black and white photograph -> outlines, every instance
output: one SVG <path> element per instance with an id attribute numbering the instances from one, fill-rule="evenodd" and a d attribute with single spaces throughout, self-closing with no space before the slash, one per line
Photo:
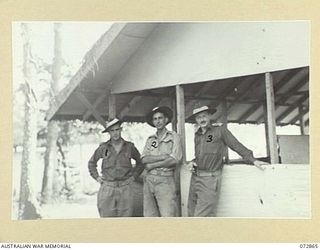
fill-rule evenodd
<path id="1" fill-rule="evenodd" d="M 311 219 L 311 170 L 309 150 L 310 25 L 310 21 L 288 21 L 152 22 L 18 21 L 12 22 L 13 128 L 12 194 L 12 220 L 113 218 L 149 217 L 183 218 L 187 217 L 212 219 L 225 218 Z"/>

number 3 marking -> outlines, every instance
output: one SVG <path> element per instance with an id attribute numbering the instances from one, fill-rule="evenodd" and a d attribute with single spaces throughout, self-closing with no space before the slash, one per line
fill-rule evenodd
<path id="1" fill-rule="evenodd" d="M 205 142 L 212 142 L 213 140 L 213 136 L 212 135 L 208 135 L 207 141 Z"/>

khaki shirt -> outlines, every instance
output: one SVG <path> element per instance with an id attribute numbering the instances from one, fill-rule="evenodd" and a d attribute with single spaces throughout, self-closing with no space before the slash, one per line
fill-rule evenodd
<path id="1" fill-rule="evenodd" d="M 119 152 L 116 152 L 115 148 L 111 145 L 111 140 L 101 144 L 95 151 L 88 163 L 88 167 L 90 175 L 95 179 L 97 179 L 99 175 L 97 169 L 97 163 L 99 159 L 102 159 L 101 171 L 103 180 L 114 181 L 125 180 L 132 176 L 136 177 L 142 173 L 143 169 L 143 165 L 141 162 L 140 153 L 136 148 L 133 143 L 123 140 L 123 144 Z M 136 167 L 132 168 L 131 159 L 134 159 L 136 162 Z"/>
<path id="2" fill-rule="evenodd" d="M 163 138 L 158 138 L 157 134 L 156 134 L 149 136 L 147 140 L 142 154 L 141 157 L 142 158 L 149 155 L 158 155 L 167 154 L 179 162 L 182 160 L 182 148 L 179 135 L 176 132 L 167 130 L 166 131 L 162 137 Z M 167 168 L 157 168 L 165 170 Z"/>
<path id="3" fill-rule="evenodd" d="M 222 124 L 215 124 L 209 126 L 204 135 L 202 132 L 200 127 L 195 134 L 195 151 L 196 161 L 199 170 L 215 171 L 222 169 L 223 165 L 223 158 L 226 151 L 228 146 L 229 147 L 240 155 L 248 162 L 253 163 L 255 159 L 254 159 L 252 151 L 248 149 L 235 138 L 232 133 L 228 130 L 226 126 Z"/>

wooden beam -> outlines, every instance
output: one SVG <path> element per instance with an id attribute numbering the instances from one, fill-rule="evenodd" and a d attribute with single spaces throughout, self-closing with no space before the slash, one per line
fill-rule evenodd
<path id="1" fill-rule="evenodd" d="M 274 88 L 274 92 L 275 94 L 281 90 L 284 86 L 296 77 L 298 77 L 302 74 L 301 71 L 303 70 L 299 69 L 294 69 L 290 71 L 280 79 L 278 83 L 275 84 Z"/>
<path id="2" fill-rule="evenodd" d="M 102 117 L 100 114 L 87 99 L 82 93 L 78 92 L 76 92 L 76 95 L 79 100 L 86 106 L 86 108 L 90 109 L 95 119 L 104 127 L 106 126 L 106 122 Z"/>
<path id="3" fill-rule="evenodd" d="M 233 100 L 234 102 L 235 103 L 231 103 L 227 108 L 228 113 L 229 112 L 233 106 L 237 104 L 239 100 L 245 99 L 243 98 L 246 97 L 249 92 L 254 90 L 259 86 L 260 80 L 262 76 L 263 75 L 258 75 L 252 79 L 248 85 L 249 85 L 246 91 Z"/>
<path id="4" fill-rule="evenodd" d="M 309 78 L 309 74 L 306 75 L 296 84 L 291 88 L 290 89 L 286 94 L 287 94 L 287 97 L 281 97 L 281 101 L 284 102 L 286 102 L 291 96 L 292 98 L 292 94 L 298 91 L 301 87 L 307 83 Z M 278 97 L 277 99 L 279 99 Z"/>
<path id="5" fill-rule="evenodd" d="M 166 96 L 162 98 L 161 99 L 155 106 L 159 106 L 158 107 L 165 105 L 167 101 L 168 102 L 169 100 L 169 104 L 172 97 L 175 97 L 176 93 L 176 91 L 174 87 L 173 89 L 169 90 L 168 94 L 166 94 Z"/>
<path id="6" fill-rule="evenodd" d="M 310 96 L 306 95 L 301 97 L 300 97 L 294 105 L 292 105 L 281 114 L 280 114 L 276 120 L 277 123 L 280 123 L 282 119 L 283 120 L 286 117 L 295 109 Z"/>
<path id="7" fill-rule="evenodd" d="M 256 104 L 249 108 L 245 113 L 241 115 L 239 119 L 239 123 L 240 123 L 244 122 L 247 118 L 259 108 L 261 104 L 259 103 L 257 104 Z"/>
<path id="8" fill-rule="evenodd" d="M 193 99 L 187 102 L 187 104 L 185 106 L 185 110 L 189 110 L 192 109 L 197 102 L 198 100 L 196 98 L 206 93 L 207 93 L 208 90 L 212 88 L 212 87 L 211 83 L 207 83 L 203 85 L 200 89 L 201 90 L 199 90 L 191 97 L 195 97 L 195 99 Z"/>
<path id="9" fill-rule="evenodd" d="M 172 98 L 171 103 L 172 101 L 172 105 L 173 115 L 172 121 L 171 124 L 172 122 L 172 127 L 173 131 L 177 132 L 177 107 L 176 98 Z"/>
<path id="10" fill-rule="evenodd" d="M 109 94 L 109 89 L 107 89 L 101 92 L 99 93 L 101 93 L 95 101 L 93 105 L 93 106 L 96 110 L 100 104 L 101 103 L 104 101 L 107 96 L 108 92 Z M 89 109 L 84 113 L 83 118 L 83 120 L 86 121 L 92 114 L 91 110 Z"/>
<path id="11" fill-rule="evenodd" d="M 271 73 L 267 73 L 265 74 L 266 96 L 267 116 L 268 140 L 271 164 L 276 164 L 279 162 L 279 158 L 277 144 L 276 126 L 275 115 L 275 101 L 273 87 L 273 81 Z"/>
<path id="12" fill-rule="evenodd" d="M 185 111 L 184 94 L 184 90 L 182 86 L 180 85 L 176 85 L 176 97 L 177 117 L 177 131 L 181 138 L 182 147 L 183 153 L 183 161 L 185 161 L 186 157 L 186 149 L 185 130 Z"/>
<path id="13" fill-rule="evenodd" d="M 286 97 L 299 96 L 304 95 L 310 92 L 308 91 L 298 91 L 296 92 L 290 93 L 290 95 L 287 93 L 278 94 L 277 93 L 276 98 L 281 97 L 281 98 Z"/>
<path id="14" fill-rule="evenodd" d="M 180 85 L 176 85 L 175 89 L 176 95 L 176 103 L 177 125 L 177 132 L 180 136 L 181 143 L 182 147 L 182 151 L 183 155 L 182 164 L 184 164 L 186 160 L 186 145 L 185 124 L 185 107 L 184 94 L 184 90 L 182 86 Z M 181 188 L 180 181 L 180 176 L 181 166 L 182 165 L 178 166 L 175 172 L 175 180 L 177 191 L 177 206 L 178 204 L 177 211 L 177 216 L 181 216 L 181 203 L 180 186 Z"/>
<path id="15" fill-rule="evenodd" d="M 298 106 L 298 114 L 287 123 L 291 124 L 295 124 L 299 119 L 299 124 L 301 128 L 302 125 L 304 129 L 304 121 L 303 117 L 309 110 L 304 108 L 303 106 L 299 105 Z"/>
<path id="16" fill-rule="evenodd" d="M 226 98 L 223 102 L 222 100 L 221 107 L 222 107 L 221 112 L 222 116 L 221 114 L 222 119 L 221 122 L 225 124 L 226 127 L 228 127 L 228 104 Z M 229 154 L 228 147 L 226 147 L 225 146 L 226 150 L 224 153 L 225 161 L 228 165 L 229 163 Z"/>
<path id="17" fill-rule="evenodd" d="M 258 75 L 250 82 L 249 86 L 252 85 L 250 89 L 250 87 L 243 93 L 231 101 L 229 102 L 229 100 L 227 101 L 230 103 L 228 107 L 227 108 L 227 112 L 230 112 L 231 109 L 234 105 L 239 104 L 239 100 L 242 100 L 248 93 L 249 92 L 255 89 L 259 84 L 260 83 L 259 80 L 261 76 L 262 75 Z M 243 78 L 241 82 L 241 83 L 247 79 L 245 78 Z M 216 119 L 220 119 L 220 118 L 222 114 L 220 114 L 220 116 Z M 259 104 L 260 106 L 260 101 Z"/>
<path id="18" fill-rule="evenodd" d="M 120 120 L 121 119 L 122 119 L 125 114 L 129 112 L 131 107 L 133 106 L 142 99 L 144 98 L 141 96 L 134 96 L 130 101 L 121 111 L 118 116 Z"/>
<path id="19" fill-rule="evenodd" d="M 304 116 L 305 112 L 304 114 L 305 111 L 302 106 L 299 106 L 299 113 L 300 129 L 301 135 L 305 135 L 305 129 Z"/>
<path id="20" fill-rule="evenodd" d="M 61 107 L 67 100 L 67 99 L 76 89 L 80 84 L 83 79 L 90 73 L 91 73 L 95 66 L 97 61 L 98 61 L 105 51 L 112 43 L 117 37 L 124 28 L 125 28 L 126 24 L 124 23 L 115 23 L 108 32 L 103 35 L 100 39 L 100 46 L 94 46 L 90 51 L 91 56 L 86 58 L 85 62 L 71 79 L 68 85 L 60 92 L 56 98 L 56 102 L 49 110 L 46 115 L 46 120 L 51 120 Z"/>
<path id="21" fill-rule="evenodd" d="M 116 117 L 116 95 L 109 93 L 108 98 L 108 116 L 109 120 L 110 120 Z"/>
<path id="22" fill-rule="evenodd" d="M 293 70 L 291 71 L 282 78 L 274 88 L 274 95 L 278 95 L 277 94 L 284 86 L 290 82 L 295 78 L 304 78 L 306 73 L 306 70 L 304 69 L 300 69 L 298 70 Z M 244 122 L 248 117 L 260 107 L 261 103 L 259 104 L 257 104 L 248 109 L 239 119 L 240 122 Z M 261 116 L 257 118 L 258 123 L 262 121 L 264 119 L 264 115 L 262 114 Z M 286 101 L 282 100 L 280 101 L 283 103 Z M 279 99 L 281 98 L 277 98 L 277 102 Z"/>
<path id="23" fill-rule="evenodd" d="M 263 106 L 264 114 L 264 121 L 265 131 L 266 145 L 266 149 L 267 157 L 270 157 L 270 149 L 269 140 L 268 127 L 267 110 L 267 106 L 265 102 Z"/>

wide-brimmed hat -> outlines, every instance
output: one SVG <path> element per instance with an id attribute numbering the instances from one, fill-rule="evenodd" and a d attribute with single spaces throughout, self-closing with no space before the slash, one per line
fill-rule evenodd
<path id="1" fill-rule="evenodd" d="M 111 127 L 117 124 L 120 124 L 121 126 L 122 123 L 119 119 L 115 118 L 110 120 L 109 120 L 106 125 L 105 130 L 102 131 L 102 133 L 108 132 Z"/>
<path id="2" fill-rule="evenodd" d="M 173 112 L 170 108 L 165 106 L 160 106 L 162 107 L 156 107 L 146 115 L 146 121 L 150 126 L 155 127 L 153 123 L 153 115 L 158 112 L 164 114 L 164 116 L 168 118 L 168 120 L 167 124 L 171 122 L 173 116 Z"/>
<path id="3" fill-rule="evenodd" d="M 194 108 L 193 110 L 193 114 L 187 119 L 191 120 L 195 120 L 195 116 L 200 113 L 206 111 L 210 114 L 214 114 L 217 110 L 217 109 L 209 107 L 205 105 L 201 106 L 199 106 Z"/>

